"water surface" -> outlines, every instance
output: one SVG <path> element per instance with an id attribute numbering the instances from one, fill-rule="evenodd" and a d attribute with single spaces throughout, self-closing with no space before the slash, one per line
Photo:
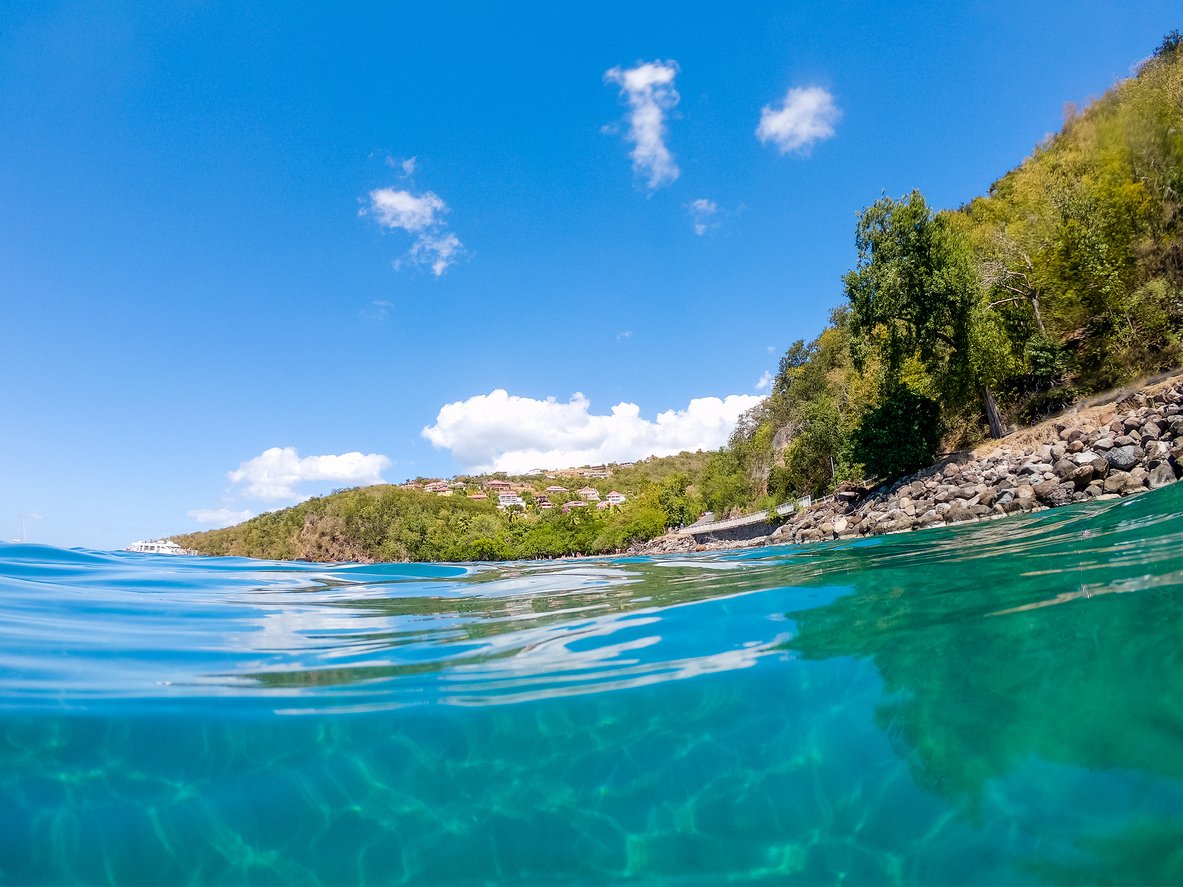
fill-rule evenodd
<path id="1" fill-rule="evenodd" d="M 316 565 L 0 546 L 0 880 L 25 884 L 710 884 L 733 883 L 966 884 L 1183 883 L 1183 490 L 1182 485 L 1138 496 L 977 525 L 840 543 L 691 556 L 486 565 Z"/>

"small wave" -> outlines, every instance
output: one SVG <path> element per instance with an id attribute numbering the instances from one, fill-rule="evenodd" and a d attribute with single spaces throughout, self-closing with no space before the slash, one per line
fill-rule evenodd
<path id="1" fill-rule="evenodd" d="M 319 564 L 69 550 L 24 544 L 0 545 L 0 706 L 100 707 L 105 699 L 145 705 L 230 697 L 254 701 L 263 710 L 290 708 L 295 695 L 302 711 L 333 710 L 346 705 L 497 704 L 557 695 L 602 692 L 755 665 L 764 656 L 800 645 L 798 620 L 814 626 L 814 651 L 826 648 L 815 627 L 838 598 L 848 598 L 877 620 L 836 621 L 828 628 L 856 649 L 890 636 L 1038 610 L 1113 590 L 1163 589 L 1177 583 L 1183 489 L 1169 488 L 1130 499 L 1081 505 L 1008 520 L 873 539 L 687 556 L 496 564 Z"/>

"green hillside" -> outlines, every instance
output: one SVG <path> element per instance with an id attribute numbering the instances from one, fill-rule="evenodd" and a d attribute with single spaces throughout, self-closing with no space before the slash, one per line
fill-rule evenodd
<path id="1" fill-rule="evenodd" d="M 1171 32 L 1135 76 L 1121 82 L 1081 112 L 1072 112 L 1063 128 L 981 196 L 954 211 L 934 212 L 918 190 L 897 199 L 885 197 L 864 209 L 855 231 L 859 262 L 843 279 L 845 299 L 816 340 L 796 342 L 782 358 L 771 396 L 742 420 L 724 457 L 740 478 L 723 507 L 805 493 L 822 493 L 845 480 L 896 476 L 930 463 L 937 448 L 953 449 L 1041 419 L 1086 395 L 1179 365 L 1183 354 L 1183 54 L 1179 32 Z"/>
<path id="2" fill-rule="evenodd" d="M 669 527 L 694 521 L 702 511 L 701 488 L 708 456 L 702 453 L 686 453 L 622 466 L 607 466 L 608 478 L 590 478 L 580 474 L 461 477 L 447 496 L 388 484 L 341 491 L 282 510 L 264 514 L 233 527 L 172 537 L 181 545 L 204 554 L 321 561 L 457 561 L 552 557 L 617 551 L 659 535 Z M 595 489 L 602 500 L 615 490 L 627 497 L 624 503 L 601 509 L 593 502 L 572 507 L 567 503 L 582 501 L 575 491 L 586 486 Z M 500 510 L 489 482 L 510 484 L 525 504 Z M 546 494 L 545 489 L 554 486 L 567 486 L 567 492 Z M 468 498 L 483 492 L 487 499 Z"/>

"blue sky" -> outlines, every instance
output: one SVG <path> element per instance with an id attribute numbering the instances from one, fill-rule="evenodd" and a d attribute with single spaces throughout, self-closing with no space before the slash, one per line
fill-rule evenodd
<path id="1" fill-rule="evenodd" d="M 676 448 L 715 447 L 791 341 L 816 335 L 841 297 L 840 275 L 852 265 L 855 213 L 878 197 L 919 187 L 936 206 L 955 206 L 979 194 L 1062 122 L 1065 102 L 1083 103 L 1126 75 L 1179 20 L 1177 3 L 785 3 L 737 7 L 703 4 L 363 4 L 101 3 L 10 2 L 0 6 L 0 347 L 5 392 L 0 439 L 0 538 L 104 548 L 223 522 L 345 485 L 600 457 L 623 459 Z"/>

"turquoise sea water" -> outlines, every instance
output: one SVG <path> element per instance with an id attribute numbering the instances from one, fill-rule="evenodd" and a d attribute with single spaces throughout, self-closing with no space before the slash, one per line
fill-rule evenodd
<path id="1" fill-rule="evenodd" d="M 625 558 L 500 565 L 312 565 L 0 546 L 0 883 L 235 884 L 968 884 L 1183 883 L 1183 484 L 1144 495 L 978 525 L 840 543 L 671 558 Z"/>

